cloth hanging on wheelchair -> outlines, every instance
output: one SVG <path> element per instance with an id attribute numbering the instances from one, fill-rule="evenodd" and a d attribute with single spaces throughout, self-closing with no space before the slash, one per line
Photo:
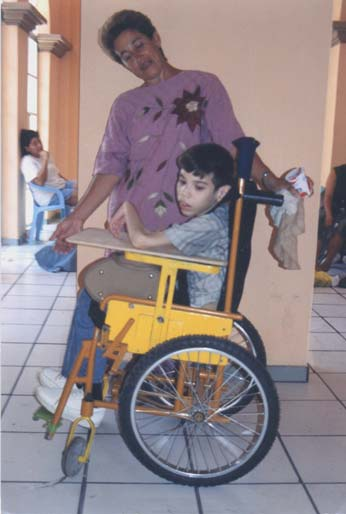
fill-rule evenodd
<path id="1" fill-rule="evenodd" d="M 63 271 L 68 272 L 75 272 L 76 270 L 77 248 L 74 248 L 69 252 L 65 254 L 59 253 L 54 250 L 54 243 L 46 245 L 42 248 L 35 254 L 35 258 L 40 267 L 50 272 L 59 272 Z"/>
<path id="2" fill-rule="evenodd" d="M 305 232 L 305 226 L 304 205 L 302 197 L 297 198 L 286 190 L 282 190 L 277 192 L 284 195 L 284 200 L 283 205 L 279 207 L 274 206 L 270 208 L 270 214 L 276 228 L 271 245 L 272 252 L 279 262 L 281 267 L 293 270 L 300 269 L 298 258 L 298 248 L 297 239 L 299 235 Z"/>

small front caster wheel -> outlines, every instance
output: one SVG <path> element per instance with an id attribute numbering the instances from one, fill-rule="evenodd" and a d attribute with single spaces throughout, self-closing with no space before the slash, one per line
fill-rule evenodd
<path id="1" fill-rule="evenodd" d="M 62 454 L 62 459 L 61 464 L 64 475 L 68 477 L 72 477 L 78 474 L 84 465 L 85 464 L 79 461 L 79 457 L 84 455 L 87 443 L 85 439 L 78 436 L 73 438 L 69 446 L 65 448 Z"/>

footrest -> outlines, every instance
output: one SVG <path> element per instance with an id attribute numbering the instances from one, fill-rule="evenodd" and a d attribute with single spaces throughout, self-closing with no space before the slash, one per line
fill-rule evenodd
<path id="1" fill-rule="evenodd" d="M 60 420 L 56 425 L 53 425 L 51 421 L 52 421 L 54 414 L 50 412 L 45 408 L 41 406 L 34 413 L 32 419 L 35 421 L 39 420 L 43 420 L 45 423 L 44 427 L 45 425 L 47 428 L 47 432 L 48 432 L 53 435 L 58 428 L 63 424 Z"/>

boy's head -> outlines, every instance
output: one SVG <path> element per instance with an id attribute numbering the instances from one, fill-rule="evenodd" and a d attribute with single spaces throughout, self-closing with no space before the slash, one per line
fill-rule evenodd
<path id="1" fill-rule="evenodd" d="M 221 146 L 213 143 L 206 143 L 193 146 L 187 150 L 177 158 L 177 163 L 179 170 L 176 191 L 178 205 L 181 212 L 186 216 L 191 217 L 198 216 L 210 210 L 219 203 L 226 200 L 234 182 L 233 175 L 233 159 L 229 152 Z"/>

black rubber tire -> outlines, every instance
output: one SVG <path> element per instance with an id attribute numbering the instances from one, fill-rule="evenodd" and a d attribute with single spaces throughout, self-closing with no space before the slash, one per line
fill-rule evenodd
<path id="1" fill-rule="evenodd" d="M 266 353 L 262 339 L 257 330 L 247 317 L 243 316 L 243 320 L 234 320 L 233 324 L 233 328 L 231 336 L 231 340 L 249 352 L 264 366 L 267 364 Z M 246 407 L 251 399 L 251 395 L 254 394 L 254 390 L 250 390 L 248 395 L 241 397 L 238 402 L 230 409 L 225 412 L 229 415 L 233 415 Z"/>
<path id="2" fill-rule="evenodd" d="M 238 333 L 244 342 L 248 346 L 246 347 L 243 343 L 240 347 L 244 348 L 254 355 L 265 367 L 267 362 L 265 347 L 261 337 L 257 330 L 254 326 L 249 319 L 244 316 L 242 320 L 234 320 L 233 325 L 233 330 L 231 336 L 231 340 L 237 344 L 241 344 L 237 340 L 237 334 L 234 338 L 234 330 Z"/>
<path id="3" fill-rule="evenodd" d="M 78 458 L 84 454 L 87 443 L 83 437 L 77 436 L 72 439 L 72 440 L 68 447 L 63 450 L 61 464 L 62 470 L 65 476 L 72 477 L 76 475 L 80 472 L 84 465 L 84 463 L 79 462 Z"/>
<path id="4" fill-rule="evenodd" d="M 197 486 L 212 486 L 230 482 L 248 473 L 266 456 L 276 437 L 279 421 L 279 404 L 276 391 L 270 376 L 264 367 L 249 353 L 235 344 L 215 337 L 204 335 L 180 337 L 161 344 L 142 356 L 127 375 L 119 399 L 119 428 L 124 441 L 132 453 L 143 465 L 156 474 L 170 481 L 184 485 Z M 219 445 L 218 438 L 223 440 L 222 444 L 232 447 L 230 453 L 242 451 L 243 461 L 237 455 L 229 468 L 219 470 L 220 466 L 216 472 L 209 470 L 209 462 L 205 473 L 200 472 L 199 464 L 195 465 L 192 460 L 208 462 L 201 444 L 202 433 L 197 436 L 196 424 L 202 425 L 192 414 L 192 405 L 189 420 L 181 420 L 173 415 L 165 418 L 161 415 L 148 414 L 158 423 L 174 422 L 176 426 L 171 429 L 162 427 L 162 434 L 158 433 L 156 427 L 153 434 L 146 434 L 144 429 L 144 439 L 139 431 L 136 416 L 143 416 L 143 412 L 138 412 L 135 405 L 143 405 L 143 390 L 141 386 L 147 382 L 146 378 L 166 360 L 171 361 L 174 357 L 174 353 L 213 350 L 231 361 L 232 367 L 236 365 L 251 377 L 248 387 L 252 388 L 252 383 L 256 384 L 256 394 L 251 400 L 258 404 L 250 416 L 257 416 L 256 423 L 248 422 L 247 431 L 241 423 L 236 424 L 236 419 L 229 420 L 226 430 L 224 421 L 220 426 L 225 433 L 211 439 L 206 431 L 205 446 Z M 150 448 L 150 437 L 162 437 L 163 443 L 171 436 L 172 446 L 178 438 L 172 432 L 178 428 L 184 433 L 178 442 L 187 456 L 186 458 L 193 470 L 182 470 L 179 460 L 175 468 L 168 462 L 171 453 L 178 453 L 170 448 L 165 462 L 154 454 L 155 442 Z M 208 400 L 213 398 L 210 394 L 206 404 L 206 430 L 217 425 L 218 421 L 212 414 L 210 422 Z M 233 441 L 237 440 L 244 439 L 245 449 L 237 447 Z M 202 450 L 203 458 L 195 457 L 196 448 Z M 250 451 L 246 437 L 250 440 L 250 444 L 256 439 Z M 259 404 L 264 412 L 257 413 Z M 148 417 L 145 418 L 144 428 L 148 425 Z M 231 430 L 241 430 L 240 436 Z M 249 413 L 242 413 L 238 416 L 249 416 Z M 203 361 L 198 366 L 198 370 L 203 367 Z M 223 382 L 228 387 L 228 379 Z M 190 363 L 191 368 L 197 364 Z M 230 435 L 227 428 L 231 426 Z M 256 430 L 250 428 L 253 424 Z M 160 408 L 159 401 L 156 408 Z"/>

